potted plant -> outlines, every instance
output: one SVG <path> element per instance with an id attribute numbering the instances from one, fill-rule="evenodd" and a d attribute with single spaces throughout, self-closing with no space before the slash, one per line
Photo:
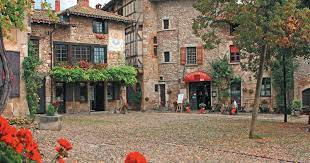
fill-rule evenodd
<path id="1" fill-rule="evenodd" d="M 291 106 L 293 110 L 292 113 L 293 116 L 299 116 L 301 113 L 302 104 L 300 100 L 295 100 L 292 102 L 292 106 Z"/>
<path id="2" fill-rule="evenodd" d="M 41 115 L 39 118 L 39 129 L 44 130 L 54 130 L 58 131 L 61 130 L 62 126 L 62 116 L 57 113 L 60 103 L 59 101 L 55 101 L 53 104 L 49 104 L 47 108 L 46 115 Z"/>
<path id="3" fill-rule="evenodd" d="M 199 104 L 200 112 L 201 114 L 205 114 L 206 113 L 205 110 L 206 104 L 202 103 Z"/>
<path id="4" fill-rule="evenodd" d="M 264 100 L 261 101 L 261 105 L 260 105 L 259 109 L 261 113 L 268 113 L 269 111 L 269 105 L 268 101 L 264 99 Z"/>
<path id="5" fill-rule="evenodd" d="M 192 112 L 191 111 L 189 102 L 186 102 L 184 103 L 185 111 L 188 113 Z"/>

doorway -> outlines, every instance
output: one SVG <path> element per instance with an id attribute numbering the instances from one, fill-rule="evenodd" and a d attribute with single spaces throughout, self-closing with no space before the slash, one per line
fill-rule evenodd
<path id="1" fill-rule="evenodd" d="M 199 109 L 199 104 L 203 103 L 206 104 L 206 108 L 209 109 L 211 108 L 211 82 L 209 81 L 205 81 L 207 82 L 193 82 L 189 83 L 189 96 L 190 102 L 189 100 L 192 109 Z"/>
<path id="2" fill-rule="evenodd" d="M 104 95 L 104 83 L 102 82 L 96 82 L 98 83 L 94 83 L 94 100 L 92 102 L 92 109 L 95 111 L 105 111 L 104 104 L 105 100 Z"/>
<path id="3" fill-rule="evenodd" d="M 306 89 L 302 92 L 302 105 L 305 107 L 309 107 L 310 105 L 310 88 Z"/>
<path id="4" fill-rule="evenodd" d="M 161 84 L 159 85 L 160 87 L 160 99 L 161 105 L 162 107 L 166 106 L 166 97 L 165 88 L 165 84 Z"/>
<path id="5" fill-rule="evenodd" d="M 233 103 L 235 100 L 238 105 L 238 108 L 241 108 L 241 82 L 232 82 L 230 86 L 231 99 L 231 103 Z"/>
<path id="6" fill-rule="evenodd" d="M 58 113 L 63 114 L 61 113 L 66 113 L 66 97 L 65 99 L 66 95 L 66 84 L 64 83 L 54 83 L 56 84 L 55 88 L 56 86 L 56 99 L 59 103 Z"/>

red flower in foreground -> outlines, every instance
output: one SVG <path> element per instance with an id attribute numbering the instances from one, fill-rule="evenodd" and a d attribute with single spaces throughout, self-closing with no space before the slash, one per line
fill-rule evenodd
<path id="1" fill-rule="evenodd" d="M 8 121 L 4 118 L 0 116 L 0 141 L 3 141 L 6 145 L 10 147 L 17 152 L 34 161 L 41 162 L 42 162 L 41 156 L 38 149 L 38 145 L 35 141 L 34 143 L 30 130 L 26 129 L 20 129 L 18 130 L 14 127 L 9 125 Z"/>
<path id="2" fill-rule="evenodd" d="M 60 145 L 62 147 L 68 151 L 72 149 L 72 147 L 71 143 L 67 140 L 63 138 L 58 139 L 57 141 Z"/>
<path id="3" fill-rule="evenodd" d="M 126 156 L 125 163 L 147 163 L 147 162 L 144 156 L 138 152 L 132 152 L 130 153 Z"/>

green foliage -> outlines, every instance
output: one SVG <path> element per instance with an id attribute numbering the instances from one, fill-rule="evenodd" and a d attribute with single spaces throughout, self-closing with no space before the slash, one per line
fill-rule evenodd
<path id="1" fill-rule="evenodd" d="M 294 100 L 292 103 L 292 109 L 296 110 L 300 110 L 302 106 L 302 104 L 300 100 Z"/>
<path id="2" fill-rule="evenodd" d="M 60 66 L 56 66 L 52 69 L 51 74 L 54 79 L 61 81 L 67 82 L 84 81 L 105 81 L 109 80 L 116 81 L 121 81 L 125 83 L 125 85 L 132 85 L 136 83 L 137 81 L 136 77 L 137 73 L 136 69 L 134 67 L 128 66 L 117 66 L 111 67 L 104 69 L 91 68 L 85 69 L 79 67 L 69 68 L 71 69 L 64 67 Z"/>
<path id="3" fill-rule="evenodd" d="M 27 15 L 27 12 L 30 11 L 31 7 L 31 1 L 33 0 L 1 0 L 0 3 L 0 25 L 3 30 L 5 37 L 11 29 L 14 28 L 23 29 L 24 27 L 24 20 Z"/>
<path id="4" fill-rule="evenodd" d="M 42 85 L 42 78 L 38 71 L 37 72 L 38 67 L 41 63 L 40 59 L 39 58 L 37 53 L 36 55 L 33 46 L 30 44 L 29 43 L 28 55 L 24 60 L 22 64 L 23 66 L 24 73 L 23 74 L 23 79 L 25 80 L 26 88 L 26 94 L 27 94 L 26 98 L 27 100 L 30 113 L 31 116 L 33 117 L 36 113 L 38 109 L 39 105 L 39 98 L 38 91 L 39 89 Z"/>
<path id="5" fill-rule="evenodd" d="M 212 84 L 218 89 L 218 93 L 219 101 L 224 102 L 222 101 L 227 100 L 228 97 L 230 97 L 229 89 L 230 87 L 231 79 L 234 79 L 233 71 L 226 58 L 222 58 L 224 59 L 218 59 L 212 62 L 211 65 L 211 72 L 213 79 L 213 83 Z M 237 78 L 236 79 L 237 81 Z"/>
<path id="6" fill-rule="evenodd" d="M 190 105 L 188 101 L 187 100 L 184 104 L 185 109 L 186 107 L 190 107 Z"/>
<path id="7" fill-rule="evenodd" d="M 277 107 L 278 109 L 283 108 L 284 104 L 283 97 L 284 99 L 284 95 L 283 82 L 284 84 L 283 78 L 284 80 L 283 73 L 283 63 L 286 67 L 286 79 L 285 77 L 286 82 L 287 92 L 286 92 L 288 96 L 287 101 L 289 105 L 292 103 L 293 97 L 292 99 L 293 95 L 292 93 L 294 88 L 294 72 L 296 71 L 297 67 L 297 63 L 296 59 L 292 58 L 286 58 L 286 61 L 284 64 L 282 58 L 281 56 L 276 56 L 271 65 L 271 76 L 273 88 L 276 90 L 277 94 L 276 99 Z"/>
<path id="8" fill-rule="evenodd" d="M 23 162 L 23 160 L 22 155 L 19 154 L 14 150 L 10 147 L 5 144 L 6 143 L 0 142 L 0 162 L 8 163 L 11 162 Z"/>
<path id="9" fill-rule="evenodd" d="M 200 103 L 199 106 L 199 108 L 205 108 L 206 106 L 206 104 L 202 103 Z"/>
<path id="10" fill-rule="evenodd" d="M 48 115 L 46 116 L 54 116 L 57 111 L 57 108 L 52 105 L 53 104 L 49 104 L 47 110 L 46 114 Z"/>

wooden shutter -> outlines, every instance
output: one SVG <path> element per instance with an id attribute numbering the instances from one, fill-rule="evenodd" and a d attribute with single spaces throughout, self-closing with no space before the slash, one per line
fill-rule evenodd
<path id="1" fill-rule="evenodd" d="M 73 100 L 73 95 L 74 87 L 73 83 L 66 83 L 66 90 L 65 88 L 66 94 L 65 93 L 66 97 L 66 101 L 68 102 L 72 102 Z"/>
<path id="2" fill-rule="evenodd" d="M 78 82 L 76 83 L 74 83 L 74 98 L 75 100 L 74 99 L 75 102 L 80 101 L 80 83 Z"/>
<path id="3" fill-rule="evenodd" d="M 20 94 L 20 53 L 18 52 L 11 51 L 7 51 L 6 54 L 7 59 L 9 67 L 10 72 L 11 84 L 11 90 L 10 97 L 18 97 Z"/>
<path id="4" fill-rule="evenodd" d="M 107 63 L 107 55 L 108 57 L 107 52 L 107 47 L 105 47 L 104 50 L 104 63 L 108 64 Z"/>
<path id="5" fill-rule="evenodd" d="M 185 65 L 186 63 L 186 47 L 181 47 L 180 50 L 180 63 L 181 65 Z"/>
<path id="6" fill-rule="evenodd" d="M 114 94 L 114 100 L 119 100 L 120 98 L 120 83 L 118 82 L 113 82 Z"/>
<path id="7" fill-rule="evenodd" d="M 93 33 L 97 33 L 96 28 L 96 21 L 94 19 L 93 24 Z"/>
<path id="8" fill-rule="evenodd" d="M 104 30 L 103 28 L 104 32 L 103 30 L 104 34 L 108 34 L 108 21 L 106 19 L 103 23 Z"/>
<path id="9" fill-rule="evenodd" d="M 197 64 L 201 65 L 202 63 L 203 65 L 203 55 L 204 57 L 203 52 L 203 47 L 204 46 L 200 45 L 198 46 L 197 47 Z"/>

